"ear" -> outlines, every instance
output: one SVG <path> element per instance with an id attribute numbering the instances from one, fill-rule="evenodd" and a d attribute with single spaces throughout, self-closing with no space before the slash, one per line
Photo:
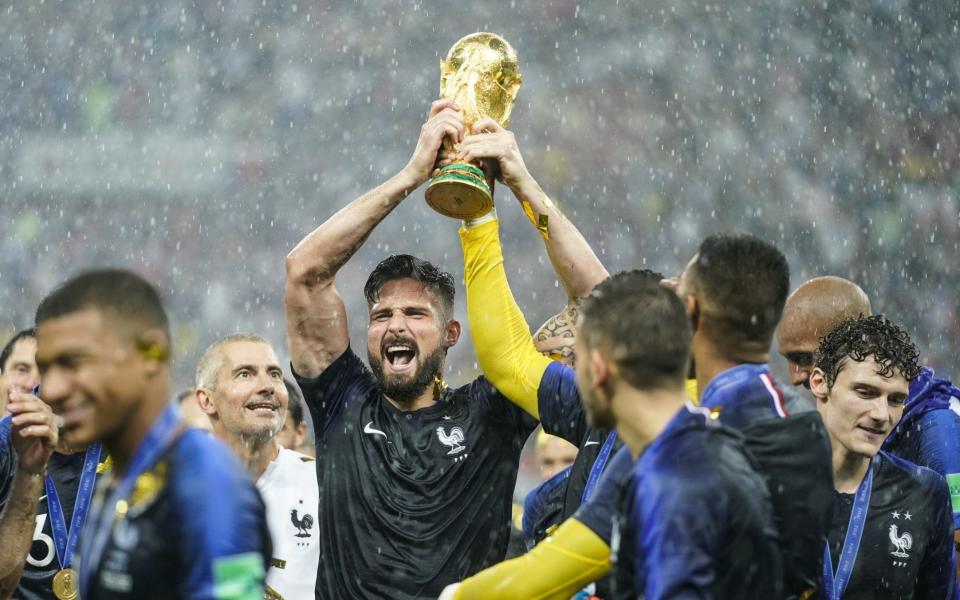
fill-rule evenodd
<path id="1" fill-rule="evenodd" d="M 591 375 L 591 382 L 594 388 L 601 388 L 609 383 L 611 372 L 610 364 L 601 351 L 597 348 L 591 348 L 589 351 L 589 367 Z"/>
<path id="2" fill-rule="evenodd" d="M 195 392 L 195 397 L 198 404 L 203 412 L 212 417 L 217 415 L 217 410 L 212 398 L 210 391 L 203 388 L 197 388 Z"/>
<path id="3" fill-rule="evenodd" d="M 453 347 L 458 341 L 462 331 L 462 327 L 459 321 L 451 319 L 446 325 L 442 342 L 442 346 L 446 349 Z"/>
<path id="4" fill-rule="evenodd" d="M 693 294 L 687 294 L 683 299 L 684 305 L 687 313 L 690 318 L 692 327 L 695 332 L 699 328 L 700 307 L 698 299 Z"/>
<path id="5" fill-rule="evenodd" d="M 154 376 L 158 375 L 168 366 L 169 356 L 169 343 L 166 336 L 162 330 L 158 328 L 152 328 L 146 330 L 139 334 L 135 342 L 138 353 L 146 366 L 146 370 L 149 376 Z"/>
<path id="6" fill-rule="evenodd" d="M 827 381 L 826 374 L 819 368 L 814 368 L 809 378 L 810 390 L 819 402 L 826 402 L 828 398 L 830 390 Z"/>

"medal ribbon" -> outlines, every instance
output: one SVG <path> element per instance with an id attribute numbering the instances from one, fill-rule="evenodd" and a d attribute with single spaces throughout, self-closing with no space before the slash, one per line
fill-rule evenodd
<path id="1" fill-rule="evenodd" d="M 137 478 L 152 466 L 175 440 L 181 431 L 179 414 L 172 406 L 168 406 L 152 426 L 143 440 L 134 452 L 127 469 L 106 502 L 97 506 L 98 511 L 94 516 L 88 534 L 84 536 L 80 574 L 80 596 L 85 598 L 89 595 L 92 578 L 98 567 L 112 530 L 115 517 L 115 508 L 118 502 L 128 497 L 133 490 Z"/>
<path id="2" fill-rule="evenodd" d="M 853 569 L 864 529 L 869 506 L 873 480 L 873 468 L 871 464 L 866 476 L 858 488 L 852 509 L 836 574 L 833 573 L 832 560 L 829 541 L 825 544 L 823 574 L 823 580 L 824 592 L 828 600 L 839 600 L 843 594 L 849 582 Z"/>
<path id="3" fill-rule="evenodd" d="M 51 527 L 55 543 L 55 551 L 62 569 L 71 568 L 74 555 L 93 495 L 94 487 L 101 451 L 101 443 L 93 443 L 86 451 L 85 457 L 69 531 L 67 529 L 62 506 L 52 477 L 47 473 L 44 481 L 47 497 L 47 502 L 51 520 Z"/>
<path id="4" fill-rule="evenodd" d="M 617 435 L 614 429 L 608 435 L 591 469 L 585 489 L 582 496 L 582 503 L 586 503 L 594 491 L 611 453 Z"/>

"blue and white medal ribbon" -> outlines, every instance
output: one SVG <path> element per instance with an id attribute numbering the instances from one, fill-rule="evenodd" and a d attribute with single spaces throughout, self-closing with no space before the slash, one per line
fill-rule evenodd
<path id="1" fill-rule="evenodd" d="M 823 579 L 824 593 L 828 600 L 840 600 L 849 582 L 857 556 L 868 513 L 873 481 L 873 468 L 871 464 L 866 476 L 858 488 L 854 501 L 836 573 L 833 572 L 832 559 L 829 542 L 825 543 L 823 573 Z"/>
<path id="2" fill-rule="evenodd" d="M 617 436 L 616 431 L 612 430 L 608 435 L 591 469 L 582 497 L 581 503 L 586 503 L 593 493 L 605 467 L 610 455 Z"/>
<path id="3" fill-rule="evenodd" d="M 181 430 L 179 414 L 172 406 L 168 406 L 153 425 L 134 453 L 126 470 L 106 501 L 97 507 L 99 511 L 88 524 L 89 531 L 83 536 L 82 557 L 80 572 L 80 597 L 88 597 L 93 583 L 93 577 L 98 569 L 116 518 L 116 507 L 120 501 L 126 499 L 133 490 L 138 477 L 152 467 L 174 441 Z"/>
<path id="4" fill-rule="evenodd" d="M 88 512 L 93 495 L 97 470 L 101 453 L 101 443 L 94 443 L 86 451 L 83 467 L 69 531 L 67 530 L 62 505 L 53 480 L 49 474 L 45 476 L 44 482 L 47 495 L 47 503 L 50 516 L 56 554 L 62 569 L 71 569 L 74 554 L 79 542 L 80 534 Z"/>

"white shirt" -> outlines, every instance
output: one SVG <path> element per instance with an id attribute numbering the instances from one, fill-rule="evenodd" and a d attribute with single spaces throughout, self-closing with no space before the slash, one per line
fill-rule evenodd
<path id="1" fill-rule="evenodd" d="M 268 590 L 266 597 L 288 600 L 310 599 L 314 597 L 320 551 L 317 530 L 318 486 L 314 459 L 300 453 L 280 447 L 278 457 L 269 464 L 256 484 L 263 498 L 266 508 L 267 524 L 273 541 L 273 555 L 266 579 Z"/>

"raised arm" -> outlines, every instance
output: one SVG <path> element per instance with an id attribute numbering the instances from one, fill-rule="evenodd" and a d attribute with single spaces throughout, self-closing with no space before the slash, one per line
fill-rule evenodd
<path id="1" fill-rule="evenodd" d="M 504 129 L 493 120 L 485 119 L 475 124 L 474 130 L 487 132 L 467 137 L 460 150 L 468 160 L 476 158 L 492 158 L 498 161 L 503 182 L 508 186 L 520 202 L 524 212 L 542 237 L 550 260 L 559 279 L 567 292 L 568 300 L 564 309 L 546 321 L 534 335 L 537 349 L 553 358 L 572 365 L 574 361 L 575 324 L 581 301 L 596 285 L 608 277 L 608 273 L 586 240 L 575 226 L 549 198 L 526 169 L 512 133 Z"/>
<path id="2" fill-rule="evenodd" d="M 5 598 L 16 586 L 32 541 L 37 506 L 44 487 L 43 478 L 47 463 L 58 441 L 58 432 L 51 409 L 38 398 L 29 394 L 17 394 L 8 405 L 11 415 L 8 429 L 5 423 L 0 438 L 2 459 L 16 461 L 10 489 L 0 513 L 0 579 L 0 591 Z"/>
<path id="3" fill-rule="evenodd" d="M 297 374 L 307 378 L 316 377 L 347 349 L 349 341 L 345 307 L 334 285 L 335 275 L 365 241 L 373 230 L 405 197 L 428 179 L 435 165 L 438 151 L 444 138 L 448 136 L 458 141 L 462 138 L 464 127 L 456 105 L 448 100 L 438 100 L 431 106 L 429 118 L 422 128 L 416 148 L 410 161 L 401 171 L 373 190 L 356 199 L 336 213 L 302 240 L 287 256 L 285 302 L 290 355 Z"/>

